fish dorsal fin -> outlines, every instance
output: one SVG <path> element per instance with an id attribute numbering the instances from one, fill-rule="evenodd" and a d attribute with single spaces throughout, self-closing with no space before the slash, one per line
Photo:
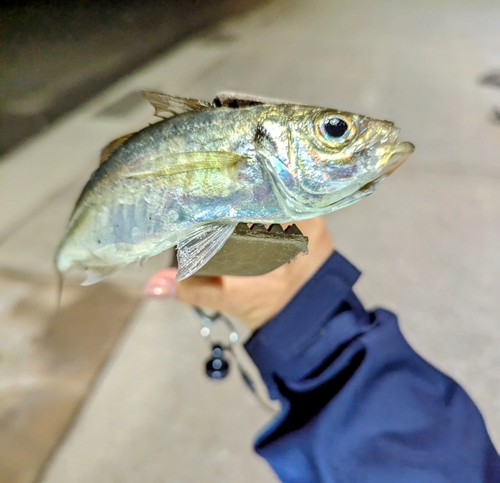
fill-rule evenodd
<path id="1" fill-rule="evenodd" d="M 219 223 L 216 222 L 203 225 L 198 228 L 187 237 L 179 242 L 177 246 L 177 250 L 178 270 L 176 280 L 180 281 L 194 274 L 212 258 L 222 247 L 231 235 L 236 227 L 237 223 Z"/>
<path id="2" fill-rule="evenodd" d="M 219 93 L 217 95 L 214 99 L 213 104 L 216 107 L 228 107 L 235 108 L 248 107 L 256 105 L 269 104 L 285 104 L 287 102 L 276 99 L 268 98 L 252 95 L 228 91 Z"/>
<path id="3" fill-rule="evenodd" d="M 189 98 L 179 97 L 151 91 L 143 91 L 143 95 L 152 105 L 155 109 L 155 115 L 166 119 L 186 112 L 195 111 L 199 111 L 215 107 L 210 102 Z"/>
<path id="4" fill-rule="evenodd" d="M 135 133 L 131 133 L 122 136 L 112 141 L 104 147 L 101 151 L 99 164 L 101 164 L 109 158 L 112 153 Z"/>

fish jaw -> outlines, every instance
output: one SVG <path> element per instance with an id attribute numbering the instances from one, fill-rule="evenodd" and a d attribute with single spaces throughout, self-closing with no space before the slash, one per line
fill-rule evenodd
<path id="1" fill-rule="evenodd" d="M 367 150 L 366 155 L 368 161 L 365 161 L 364 168 L 360 174 L 357 183 L 353 184 L 353 189 L 352 194 L 342 198 L 330 206 L 336 210 L 349 205 L 373 193 L 378 185 L 404 163 L 415 150 L 415 146 L 409 142 L 397 142 L 397 137 L 399 133 L 399 128 L 391 127 L 392 133 L 375 146 Z M 346 199 L 354 199 L 355 201 L 346 204 Z M 392 122 L 386 124 L 393 126 Z"/>
<path id="2" fill-rule="evenodd" d="M 414 145 L 408 142 L 398 142 L 400 131 L 392 122 L 369 119 L 361 123 L 363 133 L 359 138 L 353 147 L 352 158 L 355 165 L 356 163 L 356 156 L 365 157 L 365 160 L 361 164 L 365 173 L 371 173 L 374 180 L 384 174 L 389 175 L 407 159 L 414 151 Z"/>
<path id="3" fill-rule="evenodd" d="M 330 212 L 349 206 L 359 201 L 369 195 L 373 193 L 380 183 L 388 176 L 394 172 L 397 168 L 403 164 L 414 151 L 415 147 L 411 142 L 400 142 L 388 147 L 386 145 L 384 155 L 380 155 L 380 161 L 378 164 L 378 170 L 371 175 L 371 180 L 365 183 L 355 191 L 349 195 L 331 204 L 328 208 Z"/>
<path id="4" fill-rule="evenodd" d="M 391 146 L 386 155 L 382 157 L 378 167 L 381 171 L 381 174 L 387 176 L 391 174 L 405 162 L 414 151 L 415 147 L 412 143 L 408 142 L 400 142 Z"/>

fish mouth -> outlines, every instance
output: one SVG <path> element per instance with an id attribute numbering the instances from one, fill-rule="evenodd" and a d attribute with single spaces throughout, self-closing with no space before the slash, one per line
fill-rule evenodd
<path id="1" fill-rule="evenodd" d="M 388 154 L 385 158 L 382 167 L 381 175 L 387 176 L 394 172 L 397 168 L 403 164 L 414 151 L 415 147 L 412 143 L 408 142 L 401 142 L 391 146 Z"/>

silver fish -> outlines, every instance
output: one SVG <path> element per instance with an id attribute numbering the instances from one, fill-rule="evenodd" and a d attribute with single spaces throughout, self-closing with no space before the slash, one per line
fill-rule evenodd
<path id="1" fill-rule="evenodd" d="M 415 147 L 410 143 L 397 141 L 399 130 L 391 123 L 333 109 L 268 101 L 248 96 L 220 94 L 212 103 L 146 91 L 145 96 L 164 120 L 116 140 L 103 150 L 103 162 L 91 177 L 77 202 L 57 252 L 55 262 L 59 273 L 76 266 L 87 271 L 86 285 L 99 281 L 125 265 L 142 260 L 177 245 L 179 266 L 178 279 L 186 278 L 203 266 L 224 244 L 239 222 L 271 224 L 302 220 L 334 211 L 352 204 L 373 192 L 377 185 L 407 159 Z"/>

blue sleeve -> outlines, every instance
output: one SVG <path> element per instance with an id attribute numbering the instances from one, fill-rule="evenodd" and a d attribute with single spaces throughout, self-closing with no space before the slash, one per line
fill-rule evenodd
<path id="1" fill-rule="evenodd" d="M 282 481 L 288 483 L 500 483 L 500 459 L 488 436 L 482 417 L 469 397 L 454 381 L 434 368 L 415 353 L 402 336 L 395 315 L 385 310 L 366 311 L 352 292 L 352 287 L 360 273 L 336 251 L 313 278 L 308 282 L 283 311 L 254 334 L 246 344 L 246 349 L 258 367 L 273 399 L 278 399 L 282 406 L 281 414 L 257 439 L 256 452 L 268 461 Z"/>

